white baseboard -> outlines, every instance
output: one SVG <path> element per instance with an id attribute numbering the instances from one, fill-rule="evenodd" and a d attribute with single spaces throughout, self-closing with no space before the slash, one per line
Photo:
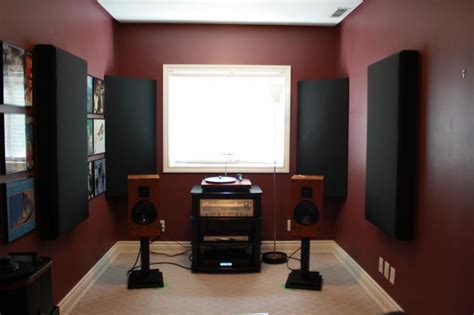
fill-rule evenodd
<path id="1" fill-rule="evenodd" d="M 358 283 L 377 303 L 381 307 L 384 312 L 403 311 L 403 310 L 379 284 L 345 251 L 335 242 L 333 242 L 333 249 L 332 253 L 343 265 L 351 274 L 355 278 Z"/>
<path id="2" fill-rule="evenodd" d="M 395 311 L 404 311 L 364 269 L 357 264 L 334 240 L 323 240 L 321 241 L 311 241 L 311 248 L 313 251 L 330 253 L 334 255 L 338 260 L 351 274 L 361 286 L 376 302 L 384 312 Z M 107 252 L 58 304 L 61 314 L 69 314 L 74 307 L 91 286 L 95 283 L 102 274 L 120 253 L 137 253 L 140 245 L 139 241 L 118 241 Z M 150 249 L 154 251 L 169 252 L 181 251 L 186 248 L 191 248 L 191 242 L 170 242 L 158 241 L 151 244 Z M 276 241 L 276 251 L 287 251 L 296 250 L 300 245 L 300 241 Z M 261 252 L 272 251 L 274 247 L 274 241 L 262 241 Z"/>
<path id="3" fill-rule="evenodd" d="M 58 304 L 60 310 L 60 314 L 69 314 L 75 306 L 88 290 L 97 280 L 110 265 L 120 253 L 118 249 L 117 243 L 112 246 L 104 255 L 81 279 L 68 293 Z"/>

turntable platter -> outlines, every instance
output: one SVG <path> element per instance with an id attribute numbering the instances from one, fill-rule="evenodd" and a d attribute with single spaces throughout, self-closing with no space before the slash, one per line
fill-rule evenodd
<path id="1" fill-rule="evenodd" d="M 236 182 L 236 178 L 232 177 L 224 176 L 216 176 L 218 177 L 213 177 L 205 178 L 205 182 L 209 183 L 218 184 L 227 184 Z"/>

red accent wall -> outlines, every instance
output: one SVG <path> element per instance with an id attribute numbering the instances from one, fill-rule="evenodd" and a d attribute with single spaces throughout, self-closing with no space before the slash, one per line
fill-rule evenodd
<path id="1" fill-rule="evenodd" d="M 0 39 L 22 48 L 30 49 L 36 44 L 52 44 L 84 59 L 88 62 L 88 73 L 98 77 L 103 77 L 105 73 L 114 73 L 114 42 L 115 22 L 100 7 L 95 0 L 64 0 L 51 2 L 45 5 L 44 1 L 0 1 Z M 32 232 L 8 245 L 0 244 L 0 257 L 12 251 L 36 251 L 41 255 L 51 257 L 53 261 L 52 273 L 53 281 L 53 298 L 55 303 L 59 302 L 64 296 L 103 255 L 115 242 L 117 238 L 115 215 L 105 201 L 104 197 L 100 196 L 90 202 L 90 217 L 78 226 L 70 233 L 56 241 L 40 241 L 36 231 Z"/>
<path id="2" fill-rule="evenodd" d="M 160 216 L 166 220 L 167 231 L 161 235 L 160 240 L 191 240 L 190 216 L 191 212 L 191 200 L 190 191 L 193 185 L 200 183 L 205 174 L 162 174 L 162 68 L 163 64 L 240 64 L 291 65 L 292 86 L 291 105 L 291 147 L 290 174 L 277 175 L 277 213 L 279 220 L 277 231 L 278 239 L 287 239 L 286 224 L 290 207 L 290 175 L 294 174 L 295 166 L 296 131 L 296 85 L 298 80 L 312 79 L 333 78 L 336 72 L 338 45 L 337 28 L 262 26 L 208 25 L 138 24 L 120 24 L 118 28 L 117 52 L 118 56 L 117 63 L 119 75 L 157 80 L 157 164 L 160 175 Z M 262 205 L 263 227 L 263 239 L 273 239 L 273 174 L 246 174 L 254 184 L 260 185 L 264 192 Z M 334 238 L 334 228 L 328 228 L 329 232 L 324 238 Z M 231 120 L 227 123 L 235 124 L 244 123 Z M 122 237 L 127 237 L 124 229 Z M 332 226 L 330 220 L 327 225 Z"/>
<path id="3" fill-rule="evenodd" d="M 337 220 L 336 241 L 410 314 L 471 314 L 474 310 L 474 291 L 472 285 L 474 278 L 474 208 L 473 204 L 474 170 L 474 60 L 474 21 L 471 16 L 474 11 L 474 2 L 469 0 L 447 1 L 416 1 L 367 0 L 340 26 L 340 74 L 350 76 L 349 153 L 349 175 L 347 200 Z M 420 50 L 421 56 L 421 96 L 419 130 L 419 197 L 416 212 L 416 231 L 414 241 L 397 241 L 385 235 L 374 225 L 364 219 L 367 108 L 367 65 L 404 49 Z M 394 287 L 377 271 L 379 255 L 388 260 L 396 269 L 396 281 Z M 461 69 L 467 69 L 467 78 L 461 79 Z"/>

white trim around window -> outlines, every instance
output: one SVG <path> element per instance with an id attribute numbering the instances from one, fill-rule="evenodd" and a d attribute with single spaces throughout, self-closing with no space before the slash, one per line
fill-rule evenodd
<path id="1" fill-rule="evenodd" d="M 291 66 L 247 65 L 172 65 L 164 64 L 163 69 L 163 171 L 171 173 L 178 172 L 221 173 L 227 172 L 264 173 L 272 172 L 289 173 L 291 75 Z"/>

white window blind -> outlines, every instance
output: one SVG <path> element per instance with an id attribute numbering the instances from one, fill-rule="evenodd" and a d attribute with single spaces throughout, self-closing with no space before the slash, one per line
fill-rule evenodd
<path id="1" fill-rule="evenodd" d="M 290 66 L 243 66 L 201 65 L 164 65 L 164 172 L 222 172 L 227 171 L 250 172 L 289 172 L 290 78 Z"/>

